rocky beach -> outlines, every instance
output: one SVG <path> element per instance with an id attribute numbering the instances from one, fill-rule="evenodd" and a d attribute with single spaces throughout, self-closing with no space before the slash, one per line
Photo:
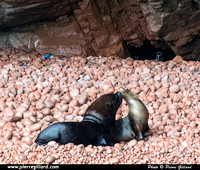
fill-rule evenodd
<path id="1" fill-rule="evenodd" d="M 90 56 L 86 57 L 78 56 L 69 58 L 65 56 L 61 57 L 55 56 L 45 59 L 44 55 L 34 51 L 30 52 L 24 49 L 6 49 L 0 50 L 0 163 L 5 164 L 93 164 L 200 164 L 200 158 L 200 62 L 198 61 L 184 61 L 177 57 L 173 60 L 165 62 L 159 62 L 151 60 L 134 60 L 131 58 L 122 59 L 117 56 Z M 121 87 L 125 87 L 137 94 L 147 107 L 150 115 L 148 122 L 152 135 L 148 136 L 148 141 L 137 141 L 134 139 L 128 142 L 122 141 L 111 146 L 91 146 L 75 145 L 71 143 L 64 145 L 58 145 L 55 141 L 50 142 L 45 146 L 38 146 L 34 141 L 39 132 L 51 124 L 56 122 L 71 121 L 81 121 L 88 106 L 95 100 L 102 95 L 108 93 L 116 92 Z M 116 119 L 120 119 L 124 117 L 128 114 L 128 108 L 124 99 L 122 104 L 117 112 Z"/>

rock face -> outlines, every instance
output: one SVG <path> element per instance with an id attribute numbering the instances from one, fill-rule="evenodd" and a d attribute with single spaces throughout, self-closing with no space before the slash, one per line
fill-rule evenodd
<path id="1" fill-rule="evenodd" d="M 9 0 L 5 0 L 0 2 L 1 15 L 0 16 L 0 27 L 8 27 L 17 26 L 21 24 L 24 24 L 37 21 L 49 19 L 53 19 L 59 16 L 68 14 L 72 14 L 73 12 L 70 5 L 70 2 L 65 0 L 38 0 L 36 1 L 32 0 L 26 1 L 28 0 L 12 0 L 14 1 Z"/>
<path id="2" fill-rule="evenodd" d="M 186 0 L 182 1 L 176 0 L 172 1 L 162 0 L 151 0 L 147 1 L 141 0 L 65 0 L 39 0 L 35 1 L 17 0 L 5 0 L 0 2 L 0 48 L 5 47 L 12 47 L 17 48 L 23 46 L 45 53 L 51 53 L 57 55 L 72 56 L 85 55 L 118 55 L 122 57 L 131 55 L 126 46 L 131 44 L 137 47 L 141 46 L 145 39 L 149 40 L 153 46 L 165 48 L 170 46 L 176 54 L 181 56 L 185 59 L 191 59 L 200 60 L 200 51 L 197 45 L 200 40 L 199 36 L 200 24 L 199 16 L 200 12 L 199 8 L 200 0 Z"/>
<path id="3" fill-rule="evenodd" d="M 153 33 L 164 40 L 173 50 L 177 54 L 182 56 L 186 60 L 192 59 L 196 60 L 200 60 L 200 48 L 197 47 L 200 42 L 200 8 L 199 10 L 200 4 L 200 0 L 185 0 L 181 1 L 177 0 L 170 1 L 164 0 L 150 0 L 147 2 L 141 2 L 144 0 L 140 0 L 140 4 L 143 12 L 146 18 L 150 28 Z"/>

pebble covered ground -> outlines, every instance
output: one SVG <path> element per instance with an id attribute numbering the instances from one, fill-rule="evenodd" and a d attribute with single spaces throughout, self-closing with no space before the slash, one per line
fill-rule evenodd
<path id="1" fill-rule="evenodd" d="M 5 49 L 0 52 L 0 163 L 7 164 L 38 164 L 42 163 L 65 164 L 161 164 L 193 164 L 200 163 L 200 62 L 190 61 L 184 61 L 180 62 L 172 61 L 165 62 L 147 61 L 137 61 L 130 58 L 122 59 L 114 56 L 106 57 L 101 56 L 97 57 L 90 56 L 85 58 L 81 57 L 64 58 L 58 57 L 52 58 L 45 60 L 43 55 L 36 52 L 27 52 L 23 49 L 18 50 L 10 49 Z M 87 108 L 95 99 L 104 94 L 117 91 L 120 87 L 124 87 L 128 88 L 137 94 L 147 107 L 150 113 L 149 124 L 152 134 L 149 136 L 147 141 L 140 141 L 132 140 L 128 142 L 123 142 L 117 143 L 113 146 L 88 146 L 69 144 L 59 146 L 58 144 L 53 141 L 44 146 L 39 146 L 34 143 L 35 138 L 39 132 L 52 123 L 60 121 L 81 121 L 84 113 Z M 116 115 L 116 119 L 126 116 L 128 112 L 128 108 L 124 100 Z"/>

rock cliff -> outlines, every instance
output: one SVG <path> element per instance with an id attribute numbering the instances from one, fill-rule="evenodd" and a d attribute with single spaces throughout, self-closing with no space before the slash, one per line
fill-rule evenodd
<path id="1" fill-rule="evenodd" d="M 103 0 L 39 0 L 35 1 L 17 0 L 5 0 L 0 2 L 0 48 L 7 47 L 12 47 L 17 48 L 23 46 L 42 52 L 68 56 L 81 55 L 103 55 L 107 56 L 112 55 L 118 55 L 122 57 L 130 56 L 129 46 L 140 47 L 146 38 L 156 47 L 164 48 L 169 47 L 178 55 L 180 55 L 187 60 L 191 59 L 200 60 L 200 50 L 197 45 L 200 41 L 199 35 L 200 27 L 200 18 L 199 0 L 186 0 L 182 1 L 176 0 Z"/>

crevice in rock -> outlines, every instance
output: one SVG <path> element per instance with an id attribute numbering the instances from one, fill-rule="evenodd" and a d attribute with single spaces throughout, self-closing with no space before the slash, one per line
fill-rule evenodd
<path id="1" fill-rule="evenodd" d="M 176 56 L 172 49 L 165 45 L 165 48 L 158 47 L 154 47 L 148 39 L 145 39 L 143 42 L 142 46 L 138 47 L 137 47 L 132 43 L 128 43 L 127 41 L 123 41 L 122 44 L 124 48 L 125 53 L 127 57 L 130 57 L 136 60 L 150 60 L 161 61 L 165 62 L 166 61 L 171 60 Z"/>
<path id="2" fill-rule="evenodd" d="M 83 29 L 84 28 L 83 25 L 81 25 L 81 23 L 84 24 L 80 21 L 84 21 L 83 20 L 87 23 L 87 27 L 89 24 L 88 25 L 88 21 L 85 20 L 83 12 L 80 8 L 79 10 L 81 11 L 79 11 L 80 13 L 73 13 L 74 16 L 72 17 L 76 20 L 75 21 L 79 28 L 81 32 L 81 34 L 82 34 L 85 41 L 87 47 L 86 48 L 86 54 L 95 55 L 96 55 L 96 53 L 92 46 L 91 47 L 91 42 L 90 40 L 91 36 L 90 39 L 87 35 L 87 31 L 86 33 Z M 73 5 L 72 7 L 71 1 L 69 1 L 70 7 L 73 11 L 74 12 Z"/>

